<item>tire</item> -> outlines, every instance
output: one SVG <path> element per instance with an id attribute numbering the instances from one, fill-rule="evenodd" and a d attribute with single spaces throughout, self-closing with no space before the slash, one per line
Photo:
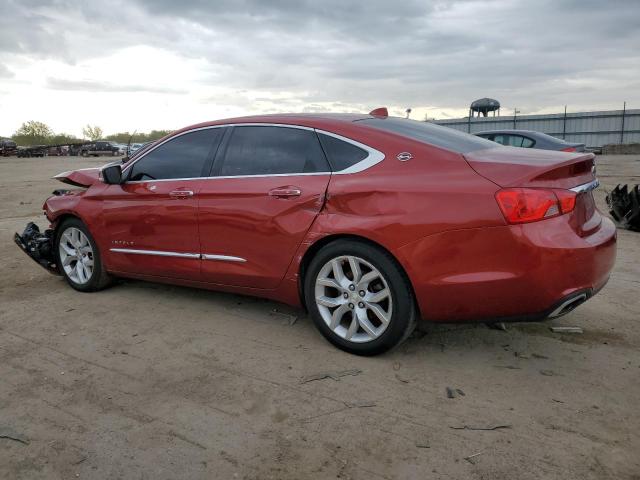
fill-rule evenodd
<path id="1" fill-rule="evenodd" d="M 356 240 L 338 240 L 321 248 L 309 264 L 304 278 L 304 299 L 314 324 L 326 339 L 335 346 L 350 353 L 366 356 L 381 354 L 401 344 L 412 332 L 416 325 L 418 312 L 410 283 L 405 273 L 393 257 L 381 248 Z M 354 266 L 358 272 L 355 276 L 361 280 L 354 282 Z M 336 276 L 336 264 L 343 274 Z"/>
<path id="2" fill-rule="evenodd" d="M 89 156 L 88 151 L 83 151 L 85 150 L 81 151 L 81 156 L 83 157 L 87 157 Z"/>
<path id="3" fill-rule="evenodd" d="M 56 232 L 54 247 L 54 253 L 59 270 L 71 287 L 82 292 L 92 292 L 100 290 L 108 286 L 112 281 L 111 277 L 104 268 L 98 247 L 89 231 L 82 221 L 76 218 L 69 218 L 61 223 Z M 77 260 L 79 250 L 85 255 L 81 266 Z"/>

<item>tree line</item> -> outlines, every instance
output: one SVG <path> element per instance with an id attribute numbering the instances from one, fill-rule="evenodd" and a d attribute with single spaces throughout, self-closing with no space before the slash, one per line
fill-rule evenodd
<path id="1" fill-rule="evenodd" d="M 153 130 L 147 133 L 141 132 L 129 133 L 131 132 L 122 132 L 104 136 L 102 128 L 98 126 L 86 125 L 83 129 L 83 138 L 80 139 L 74 136 L 62 133 L 56 134 L 49 126 L 42 122 L 36 121 L 29 121 L 23 123 L 10 138 L 20 146 L 51 145 L 78 143 L 101 140 L 113 141 L 117 143 L 127 144 L 130 140 L 133 143 L 143 143 L 159 139 L 171 132 L 171 130 Z"/>

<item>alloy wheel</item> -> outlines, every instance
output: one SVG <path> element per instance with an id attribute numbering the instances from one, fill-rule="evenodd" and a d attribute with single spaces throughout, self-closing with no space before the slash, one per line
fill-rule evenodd
<path id="1" fill-rule="evenodd" d="M 354 343 L 365 343 L 379 338 L 389 325 L 393 311 L 393 301 L 390 288 L 383 274 L 370 263 L 356 256 L 346 255 L 334 258 L 327 262 L 318 273 L 315 284 L 315 300 L 322 319 L 337 336 Z"/>
<path id="2" fill-rule="evenodd" d="M 83 285 L 89 282 L 93 274 L 94 264 L 94 253 L 90 242 L 86 235 L 79 229 L 75 227 L 69 227 L 61 234 L 59 242 L 59 253 L 61 265 L 69 279 L 78 284 Z"/>

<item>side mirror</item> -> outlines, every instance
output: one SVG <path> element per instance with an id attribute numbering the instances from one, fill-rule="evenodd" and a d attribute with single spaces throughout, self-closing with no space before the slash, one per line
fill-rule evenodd
<path id="1" fill-rule="evenodd" d="M 103 168 L 101 172 L 104 183 L 111 185 L 112 184 L 122 184 L 122 172 L 121 165 L 116 164 L 114 165 L 109 165 Z"/>

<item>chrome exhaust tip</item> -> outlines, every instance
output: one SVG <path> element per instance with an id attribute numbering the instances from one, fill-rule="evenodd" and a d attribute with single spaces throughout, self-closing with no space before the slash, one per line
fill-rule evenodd
<path id="1" fill-rule="evenodd" d="M 566 300 L 562 303 L 550 314 L 548 318 L 556 318 L 566 314 L 570 312 L 583 303 L 587 300 L 587 293 L 582 293 Z"/>

